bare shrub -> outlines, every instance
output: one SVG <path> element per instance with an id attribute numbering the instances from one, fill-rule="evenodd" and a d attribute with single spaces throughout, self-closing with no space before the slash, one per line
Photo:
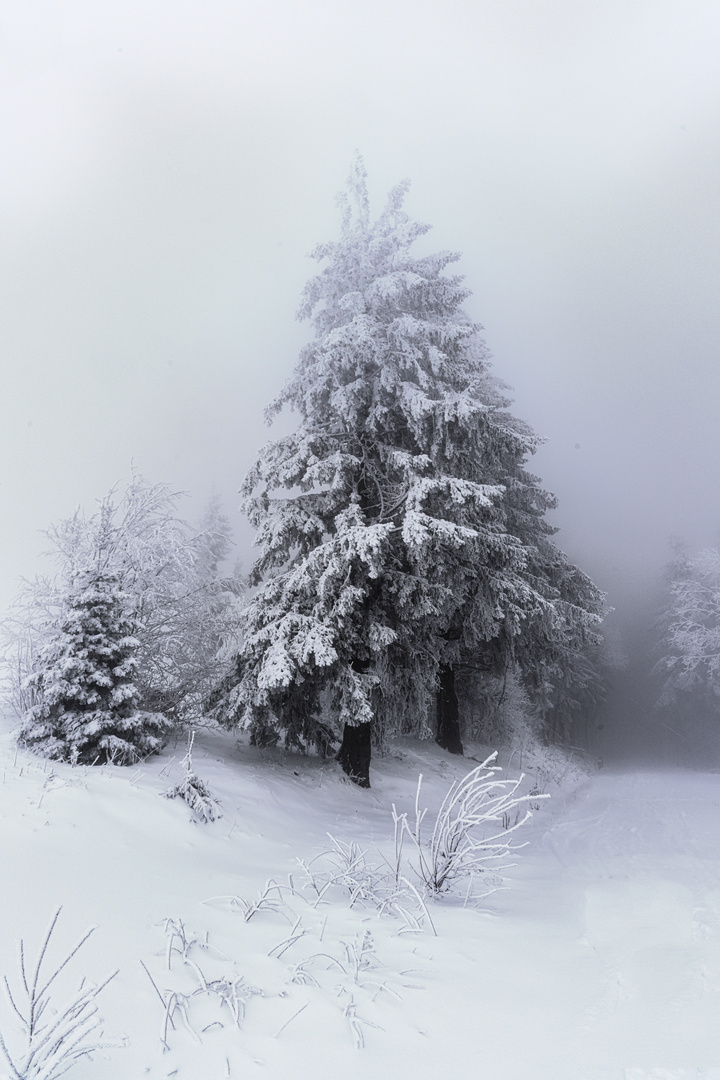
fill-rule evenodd
<path id="1" fill-rule="evenodd" d="M 452 784 L 440 808 L 428 843 L 424 839 L 423 826 L 426 810 L 420 810 L 422 774 L 419 778 L 415 803 L 415 821 L 411 828 L 406 814 L 398 815 L 393 805 L 397 839 L 398 823 L 412 837 L 417 857 L 417 872 L 429 892 L 436 895 L 446 891 L 458 880 L 488 871 L 506 868 L 509 864 L 497 865 L 524 844 L 513 845 L 509 837 L 533 815 L 528 808 L 520 818 L 520 807 L 530 801 L 550 797 L 542 794 L 517 795 L 524 775 L 515 780 L 501 780 L 496 778 L 501 769 L 491 764 L 497 757 L 496 751 L 463 778 Z M 511 825 L 513 809 L 517 812 Z"/>
<path id="2" fill-rule="evenodd" d="M 403 926 L 399 932 L 420 932 L 427 920 L 435 934 L 435 930 L 424 901 L 415 887 L 402 872 L 402 835 L 398 836 L 396 822 L 396 854 L 394 864 L 385 861 L 385 867 L 370 861 L 365 851 L 355 842 L 342 842 L 328 834 L 332 848 L 322 852 L 308 863 L 299 860 L 306 875 L 305 888 L 314 894 L 313 906 L 317 907 L 327 894 L 338 891 L 347 897 L 350 907 L 358 905 L 373 907 L 380 914 L 390 914 L 402 920 Z"/>

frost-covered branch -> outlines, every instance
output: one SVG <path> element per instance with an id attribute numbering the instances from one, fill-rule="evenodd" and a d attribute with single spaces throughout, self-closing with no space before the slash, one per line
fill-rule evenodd
<path id="1" fill-rule="evenodd" d="M 8 977 L 4 976 L 5 992 L 21 1034 L 19 1039 L 13 1040 L 6 1029 L 0 1032 L 0 1048 L 14 1080 L 57 1080 L 82 1059 L 102 1049 L 113 1048 L 118 1044 L 103 1042 L 101 1021 L 96 999 L 118 972 L 113 973 L 99 985 L 82 980 L 79 989 L 62 1004 L 53 1005 L 50 991 L 57 977 L 76 956 L 95 928 L 88 931 L 47 977 L 44 971 L 46 954 L 61 911 L 59 908 L 53 916 L 33 968 L 26 969 L 24 942 L 20 942 L 20 989 L 13 992 Z"/>

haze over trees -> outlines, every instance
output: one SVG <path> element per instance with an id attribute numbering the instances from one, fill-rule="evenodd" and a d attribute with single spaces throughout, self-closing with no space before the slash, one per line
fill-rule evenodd
<path id="1" fill-rule="evenodd" d="M 316 336 L 302 351 L 295 373 L 268 411 L 269 420 L 287 406 L 299 414 L 297 430 L 261 449 L 241 488 L 245 510 L 257 533 L 258 557 L 242 604 L 240 579 L 221 570 L 229 552 L 229 524 L 215 501 L 197 532 L 177 516 L 178 495 L 165 484 L 150 485 L 136 473 L 120 498 L 112 490 L 89 518 L 79 512 L 48 531 L 57 574 L 25 583 L 10 618 L 9 692 L 21 725 L 21 741 L 53 756 L 127 761 L 160 745 L 162 733 L 206 715 L 248 734 L 253 743 L 334 753 L 351 780 L 368 787 L 371 753 L 397 734 L 432 737 L 450 753 L 462 754 L 465 736 L 492 741 L 571 740 L 602 696 L 601 592 L 555 545 L 547 514 L 556 502 L 526 466 L 540 439 L 510 411 L 506 388 L 493 374 L 480 327 L 462 310 L 469 293 L 451 267 L 459 256 L 445 252 L 417 256 L 411 249 L 430 227 L 411 221 L 403 207 L 407 182 L 392 190 L 380 217 L 371 219 L 364 165 L 358 156 L 341 205 L 341 236 L 313 252 L 323 268 L 305 287 L 299 318 L 311 320 Z"/>
<path id="2" fill-rule="evenodd" d="M 679 691 L 702 685 L 716 695 L 720 695 L 720 551 L 716 548 L 702 550 L 693 557 L 677 561 L 669 588 L 670 600 L 666 615 L 667 627 L 665 633 L 667 652 L 662 661 L 669 674 L 667 689 Z"/>
<path id="3" fill-rule="evenodd" d="M 695 754 L 703 758 L 709 753 L 715 756 L 720 745 L 720 732 L 717 719 L 720 702 L 720 549 L 706 548 L 690 556 L 679 546 L 666 572 L 664 604 L 656 627 L 658 637 L 654 677 L 657 690 L 655 704 L 659 719 L 693 746 Z"/>
<path id="4" fill-rule="evenodd" d="M 555 502 L 525 466 L 539 438 L 509 411 L 504 386 L 492 376 L 481 328 L 462 311 L 468 295 L 460 277 L 446 272 L 459 257 L 445 252 L 417 257 L 410 248 L 430 227 L 411 221 L 402 207 L 408 184 L 393 189 L 378 220 L 371 220 L 364 167 L 359 157 L 342 200 L 340 240 L 318 246 L 313 254 L 325 267 L 307 284 L 298 317 L 312 321 L 316 338 L 303 349 L 294 376 L 267 412 L 270 419 L 287 406 L 300 414 L 297 431 L 264 447 L 241 487 L 246 511 L 256 530 L 260 554 L 250 577 L 255 590 L 242 612 L 242 637 L 234 672 L 214 702 L 217 718 L 250 732 L 253 742 L 324 746 L 340 739 L 339 761 L 352 780 L 367 786 L 371 748 L 394 734 L 434 735 L 451 752 L 462 753 L 460 698 L 485 697 L 482 721 L 501 708 L 509 686 L 524 718 L 551 733 L 568 735 L 578 708 L 600 692 L 593 659 L 603 601 L 599 590 L 555 545 L 546 515 Z"/>

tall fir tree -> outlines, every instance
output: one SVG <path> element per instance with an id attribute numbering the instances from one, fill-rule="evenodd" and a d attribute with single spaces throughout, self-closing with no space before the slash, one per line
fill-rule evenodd
<path id="1" fill-rule="evenodd" d="M 126 598 L 120 590 L 117 576 L 99 566 L 77 574 L 66 603 L 64 615 L 36 659 L 35 670 L 28 680 L 34 703 L 24 718 L 19 735 L 21 743 L 49 757 L 76 762 L 130 764 L 160 749 L 171 725 L 163 715 L 139 709 L 139 692 L 136 684 L 138 641 L 133 632 L 135 628 L 125 609 Z"/>
<path id="2" fill-rule="evenodd" d="M 342 740 L 338 757 L 350 778 L 367 787 L 371 744 L 396 731 L 434 735 L 450 751 L 462 752 L 455 673 L 462 662 L 491 670 L 508 661 L 550 667 L 553 651 L 577 647 L 591 638 L 601 605 L 600 592 L 552 544 L 545 514 L 555 501 L 523 467 L 539 441 L 529 428 L 510 414 L 503 385 L 491 375 L 481 329 L 461 309 L 469 294 L 459 277 L 445 272 L 458 256 L 446 253 L 416 257 L 409 249 L 430 227 L 410 221 L 403 209 L 407 183 L 394 188 L 379 219 L 370 219 L 365 170 L 358 156 L 342 203 L 341 239 L 318 247 L 312 255 L 326 265 L 306 286 L 298 318 L 313 320 L 316 339 L 304 348 L 294 375 L 268 411 L 269 420 L 286 406 L 300 414 L 296 433 L 266 445 L 245 479 L 241 493 L 261 551 L 250 580 L 258 589 L 244 611 L 244 636 L 234 675 L 221 701 L 220 716 L 249 730 L 254 741 L 276 739 L 281 730 L 290 742 L 331 734 Z"/>

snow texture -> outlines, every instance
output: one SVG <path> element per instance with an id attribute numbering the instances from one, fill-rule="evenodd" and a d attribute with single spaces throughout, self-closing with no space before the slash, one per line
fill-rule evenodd
<path id="1" fill-rule="evenodd" d="M 318 902 L 297 862 L 328 853 L 343 865 L 330 839 L 365 850 L 368 864 L 393 863 L 392 807 L 412 813 L 419 772 L 432 821 L 452 781 L 460 779 L 469 766 L 429 744 L 400 739 L 378 763 L 371 792 L 347 784 L 333 763 L 235 744 L 229 736 L 198 732 L 194 749 L 195 766 L 224 805 L 223 819 L 194 826 L 182 802 L 158 797 L 181 777 L 182 745 L 129 770 L 49 762 L 17 750 L 9 732 L 0 740 L 0 858 L 4 873 L 0 901 L 0 970 L 15 978 L 19 938 L 34 956 L 54 909 L 63 904 L 61 940 L 48 953 L 48 971 L 90 923 L 99 926 L 72 965 L 72 990 L 78 967 L 94 982 L 120 968 L 100 1000 L 106 1040 L 128 1045 L 77 1063 L 71 1080 L 242 1078 L 246 1080 L 396 1080 L 478 1075 L 493 1080 L 718 1080 L 720 1069 L 720 840 L 717 828 L 718 776 L 710 773 L 641 771 L 587 776 L 569 761 L 525 754 L 526 792 L 542 787 L 553 796 L 539 805 L 521 835 L 530 842 L 504 873 L 506 888 L 466 905 L 464 890 L 427 904 L 433 925 L 413 932 L 401 918 L 334 886 Z M 6 1001 L 0 1004 L 0 1028 L 9 1040 L 21 1036 Z M 486 749 L 470 745 L 467 752 L 484 761 Z"/>

